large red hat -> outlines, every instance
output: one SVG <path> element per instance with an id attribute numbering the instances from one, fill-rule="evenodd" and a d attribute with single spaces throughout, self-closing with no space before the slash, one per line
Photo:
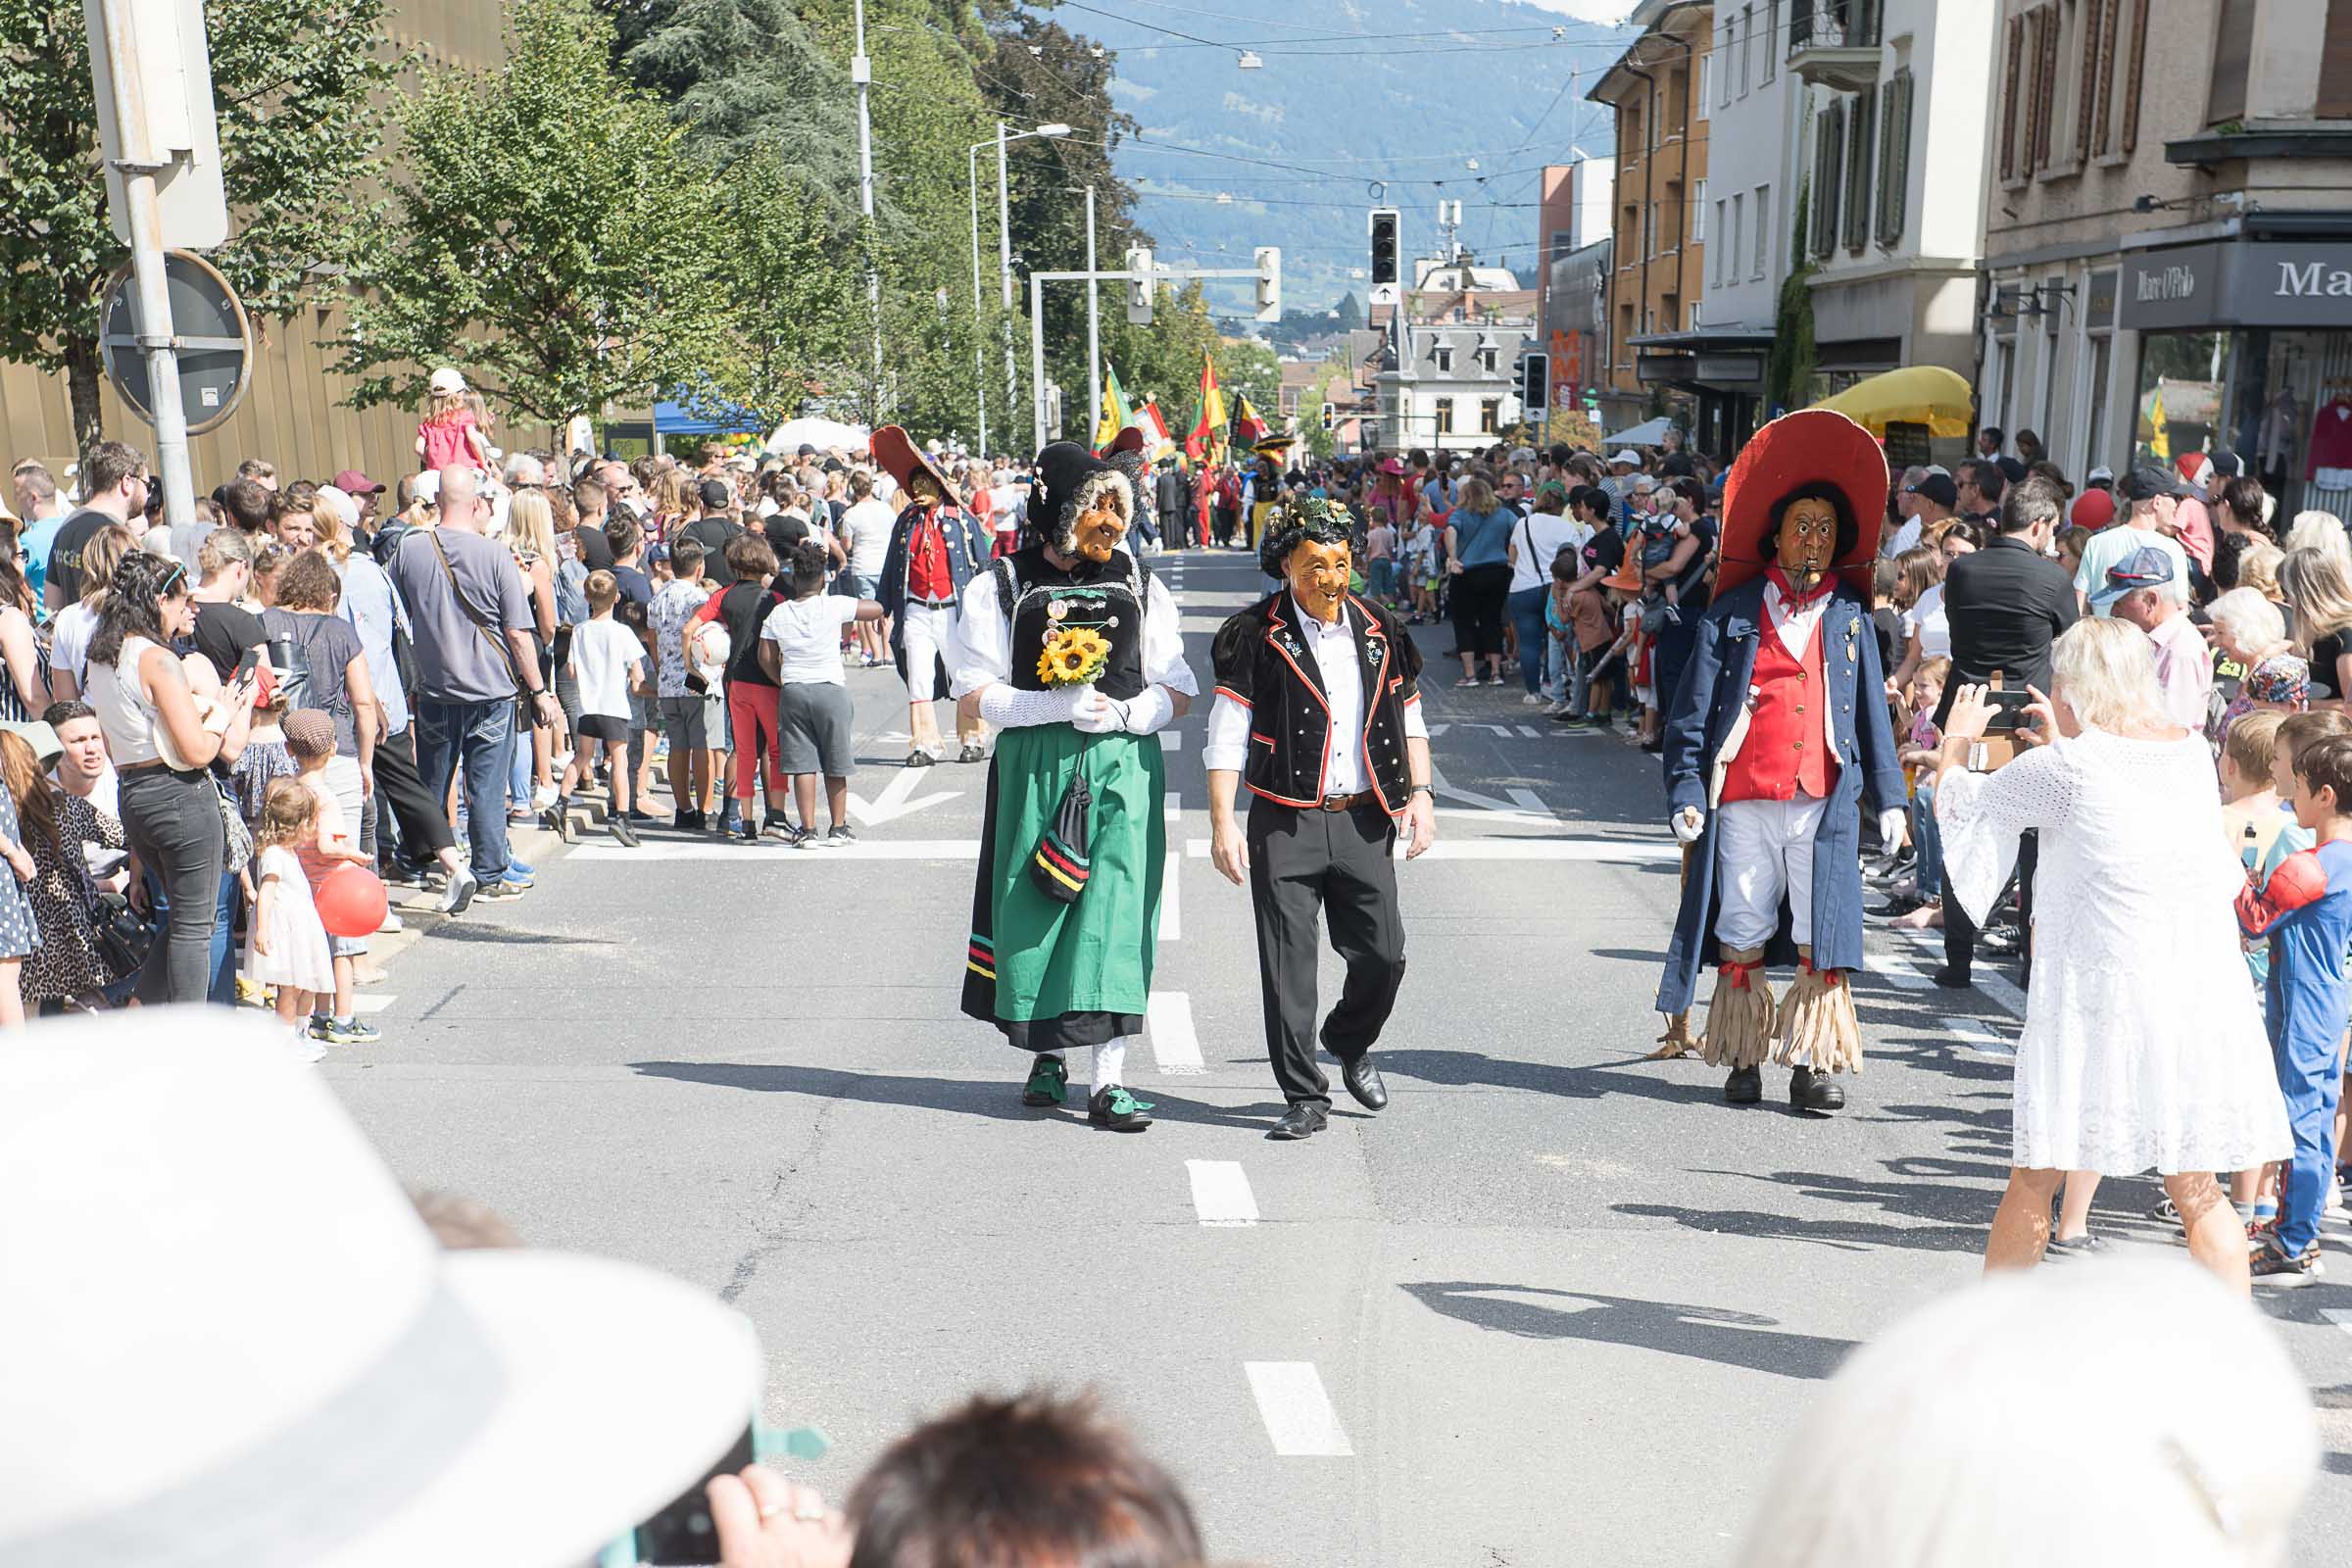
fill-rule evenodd
<path id="1" fill-rule="evenodd" d="M 1717 583 L 1718 593 L 1761 574 L 1776 557 L 1772 512 L 1779 501 L 1797 487 L 1817 481 L 1834 485 L 1844 495 L 1857 526 L 1853 545 L 1833 564 L 1833 569 L 1867 597 L 1888 496 L 1888 470 L 1883 449 L 1867 429 L 1846 416 L 1824 408 L 1789 413 L 1765 424 L 1745 445 L 1727 476 L 1721 518 L 1722 532 Z"/>
<path id="2" fill-rule="evenodd" d="M 931 476 L 949 503 L 961 506 L 962 498 L 944 470 L 915 444 L 903 426 L 888 424 L 875 430 L 870 439 L 870 450 L 873 457 L 901 487 L 906 487 L 915 471 L 923 471 Z"/>

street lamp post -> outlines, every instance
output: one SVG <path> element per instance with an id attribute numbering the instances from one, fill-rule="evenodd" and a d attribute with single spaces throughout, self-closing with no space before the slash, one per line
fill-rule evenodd
<path id="1" fill-rule="evenodd" d="M 1072 134 L 1071 125 L 1054 122 L 1028 130 L 1010 131 L 1001 120 L 992 140 L 971 144 L 966 151 L 971 199 L 971 232 L 973 290 L 975 320 L 975 375 L 980 404 L 980 442 L 984 454 L 988 451 L 984 353 L 977 327 L 981 307 L 979 243 L 977 153 L 991 144 L 998 150 L 999 243 L 1004 350 L 1005 359 L 1007 428 L 1011 430 L 1018 399 L 1015 352 L 1010 318 L 1013 300 L 1010 261 L 1008 207 L 1008 175 L 1005 149 L 1010 142 L 1031 137 L 1059 138 Z"/>

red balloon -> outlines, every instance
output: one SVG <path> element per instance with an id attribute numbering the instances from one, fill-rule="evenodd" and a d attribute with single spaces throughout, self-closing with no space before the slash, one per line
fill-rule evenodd
<path id="1" fill-rule="evenodd" d="M 388 911 L 388 898 L 385 885 L 377 875 L 356 862 L 345 862 L 328 873 L 319 883 L 315 903 L 322 925 L 330 936 L 358 939 L 377 932 Z"/>

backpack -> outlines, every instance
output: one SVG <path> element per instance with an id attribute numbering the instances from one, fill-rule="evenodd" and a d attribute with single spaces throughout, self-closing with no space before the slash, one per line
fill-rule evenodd
<path id="1" fill-rule="evenodd" d="M 591 610 L 585 596 L 585 583 L 589 574 L 588 566 L 575 556 L 560 563 L 554 576 L 556 618 L 560 625 L 571 626 L 584 623 L 591 618 Z"/>

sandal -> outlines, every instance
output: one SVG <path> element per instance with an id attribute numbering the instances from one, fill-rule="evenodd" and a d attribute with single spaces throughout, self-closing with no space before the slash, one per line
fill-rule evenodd
<path id="1" fill-rule="evenodd" d="M 1460 678 L 1454 683 L 1455 689 L 1475 688 L 1483 684 L 1476 676 Z"/>

